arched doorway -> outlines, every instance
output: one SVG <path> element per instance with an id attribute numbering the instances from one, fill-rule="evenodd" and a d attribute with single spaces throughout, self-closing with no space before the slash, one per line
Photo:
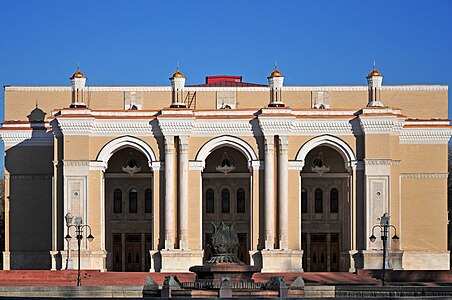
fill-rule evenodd
<path id="1" fill-rule="evenodd" d="M 343 155 L 335 148 L 324 145 L 319 145 L 310 150 L 305 157 L 305 163 L 301 173 L 301 224 L 303 256 L 303 266 L 305 271 L 324 272 L 347 270 L 346 261 L 346 253 L 349 249 L 350 241 L 350 199 L 349 186 L 351 173 L 347 170 Z"/>
<path id="2" fill-rule="evenodd" d="M 152 245 L 153 207 L 153 175 L 147 157 L 139 151 L 129 146 L 115 152 L 108 160 L 108 167 L 105 173 L 105 229 L 107 257 L 107 271 L 146 271 L 150 269 L 150 262 L 149 251 Z"/>
<path id="3" fill-rule="evenodd" d="M 247 159 L 239 150 L 227 146 L 223 146 L 215 149 L 208 155 L 205 161 L 205 168 L 202 174 L 202 215 L 203 249 L 205 249 L 204 260 L 208 260 L 211 256 L 211 251 L 206 247 L 213 231 L 213 227 L 211 222 L 217 222 L 222 221 L 226 223 L 235 223 L 235 229 L 238 235 L 240 245 L 238 251 L 238 258 L 249 265 L 250 233 L 251 197 L 250 186 L 251 174 L 248 168 L 249 163 Z"/>

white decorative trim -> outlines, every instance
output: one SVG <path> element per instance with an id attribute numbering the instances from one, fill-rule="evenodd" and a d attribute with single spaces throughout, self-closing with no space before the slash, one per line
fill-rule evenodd
<path id="1" fill-rule="evenodd" d="M 452 134 L 452 128 L 404 128 L 400 133 L 400 144 L 447 144 L 451 138 Z"/>
<path id="2" fill-rule="evenodd" d="M 166 117 L 164 118 L 158 118 L 158 124 L 162 133 L 166 136 L 167 135 L 189 135 L 192 131 L 193 126 L 196 121 L 194 117 L 190 118 L 191 117 L 178 117 L 172 118 Z"/>
<path id="3" fill-rule="evenodd" d="M 347 135 L 352 135 L 355 133 L 360 133 L 361 131 L 359 126 L 357 126 L 357 122 L 350 122 L 350 119 L 339 120 L 317 119 L 297 119 L 292 125 L 292 133 L 298 135 L 328 134 Z"/>
<path id="4" fill-rule="evenodd" d="M 121 149 L 126 147 L 130 147 L 135 149 L 139 151 L 145 155 L 148 162 L 152 162 L 157 161 L 155 154 L 151 147 L 145 142 L 135 137 L 129 136 L 122 136 L 111 141 L 104 146 L 99 153 L 97 157 L 97 161 L 101 161 L 107 163 L 112 155 L 117 151 Z"/>
<path id="5" fill-rule="evenodd" d="M 265 115 L 260 115 L 258 118 L 260 127 L 264 135 L 272 135 L 281 134 L 286 135 L 293 131 L 293 123 L 295 120 L 295 116 L 292 115 L 288 116 L 286 114 L 279 116 L 276 114 L 270 117 Z M 271 110 L 266 110 L 265 113 L 271 113 Z M 291 113 L 289 110 L 287 113 Z"/>
<path id="6" fill-rule="evenodd" d="M 292 111 L 292 114 L 299 116 L 307 117 L 312 116 L 317 116 L 315 117 L 323 116 L 326 118 L 333 116 L 336 117 L 340 116 L 346 118 L 350 119 L 355 117 L 356 109 L 333 110 L 325 109 L 309 109 L 297 108 Z"/>
<path id="7" fill-rule="evenodd" d="M 439 125 L 444 126 L 450 126 L 450 120 L 439 119 L 425 120 L 412 119 L 409 119 L 405 120 L 405 126 L 414 125 L 420 126 L 418 125 L 426 126 L 430 125 L 437 126 Z"/>
<path id="8" fill-rule="evenodd" d="M 448 173 L 400 173 L 400 178 L 403 179 L 447 179 L 448 177 Z"/>
<path id="9" fill-rule="evenodd" d="M 251 162 L 250 167 L 250 171 L 259 170 L 263 170 L 264 168 L 264 161 L 262 160 L 254 160 L 252 161 Z"/>
<path id="10" fill-rule="evenodd" d="M 72 118 L 68 119 L 64 118 L 57 118 L 58 122 L 58 126 L 61 131 L 63 135 L 89 135 L 92 131 L 93 124 L 94 122 L 94 118 L 92 117 L 81 117 L 79 118 Z"/>
<path id="11" fill-rule="evenodd" d="M 153 161 L 149 164 L 149 168 L 150 167 L 152 171 L 158 171 L 162 169 L 163 169 L 163 162 L 157 161 Z"/>
<path id="12" fill-rule="evenodd" d="M 252 122 L 250 123 L 250 119 L 230 120 L 222 119 L 202 120 L 197 120 L 193 125 L 192 134 L 200 136 L 203 135 L 219 135 L 226 134 L 235 135 L 250 136 L 254 135 L 255 130 L 254 128 L 256 123 Z"/>
<path id="13" fill-rule="evenodd" d="M 189 164 L 189 170 L 192 171 L 201 171 L 203 170 L 205 166 L 205 162 L 203 161 L 190 161 Z"/>
<path id="14" fill-rule="evenodd" d="M 53 146 L 54 142 L 54 136 L 52 131 L 40 130 L 33 130 L 29 129 L 25 130 L 11 130 L 0 130 L 0 138 L 4 143 L 4 147 L 25 146 Z"/>
<path id="15" fill-rule="evenodd" d="M 209 141 L 202 146 L 198 152 L 196 156 L 196 161 L 200 161 L 204 164 L 207 157 L 215 150 L 220 147 L 225 146 L 229 146 L 234 148 L 238 150 L 243 154 L 244 154 L 248 161 L 250 167 L 252 161 L 257 161 L 259 160 L 253 148 L 247 143 L 241 139 L 234 136 L 225 135 L 213 139 Z"/>
<path id="16" fill-rule="evenodd" d="M 392 166 L 396 166 L 400 165 L 400 160 L 384 159 L 364 159 L 364 164 L 373 166 L 378 165 Z"/>
<path id="17" fill-rule="evenodd" d="M 87 86 L 86 90 L 90 92 L 126 92 L 130 91 L 143 92 L 171 92 L 171 86 Z M 365 86 L 286 86 L 282 87 L 282 91 L 345 91 L 358 92 L 367 91 L 368 89 L 367 85 Z M 395 90 L 420 91 L 448 91 L 448 85 L 385 85 L 380 89 L 391 91 Z M 72 90 L 71 86 L 6 86 L 4 91 L 13 91 L 17 92 L 32 91 L 40 91 L 71 92 Z M 259 87 L 188 87 L 183 88 L 187 91 L 259 91 L 268 92 L 271 88 L 267 86 Z"/>
<path id="18" fill-rule="evenodd" d="M 381 116 L 376 115 L 371 117 L 367 116 L 360 116 L 359 118 L 361 127 L 364 134 L 398 134 L 402 129 L 404 125 L 404 119 L 400 118 L 393 117 Z"/>
<path id="19" fill-rule="evenodd" d="M 288 161 L 288 170 L 296 170 L 301 171 L 303 169 L 305 162 L 303 161 Z"/>
<path id="20" fill-rule="evenodd" d="M 89 164 L 89 170 L 94 170 L 105 171 L 107 169 L 108 165 L 106 162 L 102 161 L 90 161 Z"/>
<path id="21" fill-rule="evenodd" d="M 327 146 L 332 148 L 338 151 L 344 159 L 345 163 L 345 167 L 348 168 L 354 165 L 353 162 L 356 161 L 356 157 L 352 149 L 347 143 L 340 139 L 334 136 L 328 135 L 321 135 L 323 136 L 318 136 L 310 140 L 303 145 L 298 152 L 296 156 L 296 161 L 304 161 L 308 153 L 313 149 L 319 146 Z"/>
<path id="22" fill-rule="evenodd" d="M 63 166 L 66 167 L 89 167 L 90 163 L 90 161 L 86 160 L 63 160 Z"/>
<path id="23" fill-rule="evenodd" d="M 149 120 L 138 120 L 129 119 L 125 120 L 95 120 L 91 129 L 91 135 L 110 135 L 114 134 L 119 135 L 127 134 L 140 135 L 153 135 L 153 129 L 150 124 Z"/>

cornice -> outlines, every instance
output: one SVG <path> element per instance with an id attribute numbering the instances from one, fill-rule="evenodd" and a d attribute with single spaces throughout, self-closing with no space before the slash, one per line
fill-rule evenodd
<path id="1" fill-rule="evenodd" d="M 192 117 L 186 116 L 188 117 L 183 117 L 171 118 L 167 117 L 163 118 L 158 118 L 158 125 L 163 135 L 189 135 L 193 131 L 193 127 L 196 120 Z"/>
<path id="2" fill-rule="evenodd" d="M 198 136 L 207 135 L 219 135 L 223 134 L 236 135 L 250 136 L 255 135 L 257 123 L 247 119 L 235 120 L 201 120 L 196 121 L 193 125 L 192 130 L 192 135 L 200 135 Z"/>
<path id="3" fill-rule="evenodd" d="M 398 134 L 402 129 L 404 125 L 404 119 L 396 116 L 381 116 L 375 115 L 377 116 L 360 116 L 359 119 L 362 130 L 364 134 Z"/>
<path id="4" fill-rule="evenodd" d="M 33 130 L 27 129 L 23 130 L 14 129 L 10 130 L 0 130 L 0 139 L 4 142 L 4 146 L 7 148 L 15 146 L 53 146 L 54 142 L 54 136 L 52 131 L 42 130 Z"/>
<path id="5" fill-rule="evenodd" d="M 300 135 L 325 134 L 350 135 L 356 134 L 360 134 L 360 125 L 356 122 L 352 122 L 348 119 L 339 120 L 319 119 L 297 119 L 292 125 L 291 129 L 293 134 Z"/>
<path id="6" fill-rule="evenodd" d="M 452 128 L 403 128 L 400 134 L 400 143 L 403 144 L 447 144 L 450 140 L 452 136 Z"/>
<path id="7" fill-rule="evenodd" d="M 86 92 L 126 92 L 130 91 L 155 92 L 171 92 L 171 86 L 86 86 Z M 356 92 L 367 92 L 368 88 L 367 86 L 285 86 L 281 88 L 284 91 L 304 92 L 317 91 L 333 91 Z M 448 91 L 448 85 L 385 85 L 380 89 L 383 91 L 434 91 Z M 24 92 L 35 91 L 40 92 L 44 91 L 57 92 L 72 92 L 72 86 L 7 86 L 3 89 L 8 92 Z M 268 87 L 185 87 L 184 91 L 257 91 L 266 92 L 271 89 Z"/>

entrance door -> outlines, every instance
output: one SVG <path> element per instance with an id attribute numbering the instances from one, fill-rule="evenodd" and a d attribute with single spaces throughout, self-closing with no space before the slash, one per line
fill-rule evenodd
<path id="1" fill-rule="evenodd" d="M 327 251 L 326 234 L 312 234 L 311 237 L 311 271 L 316 272 L 323 272 L 327 271 Z"/>
<path id="2" fill-rule="evenodd" d="M 125 270 L 130 272 L 131 271 L 141 271 L 141 236 L 138 234 L 127 234 L 126 236 L 125 253 L 126 260 L 125 265 Z"/>

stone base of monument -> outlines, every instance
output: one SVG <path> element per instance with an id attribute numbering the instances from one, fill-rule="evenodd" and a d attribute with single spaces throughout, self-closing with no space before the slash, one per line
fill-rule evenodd
<path id="1" fill-rule="evenodd" d="M 193 282 L 180 282 L 176 276 L 166 276 L 161 290 L 152 278 L 148 275 L 143 290 L 143 297 L 161 297 L 168 298 L 175 297 L 198 298 L 272 298 L 301 297 L 304 295 L 304 280 L 299 276 L 289 287 L 285 282 L 283 278 L 278 276 L 270 278 L 268 282 L 240 281 L 233 281 L 228 277 L 223 277 L 218 281 L 211 279 L 201 280 Z"/>
<path id="2" fill-rule="evenodd" d="M 246 265 L 242 263 L 214 263 L 210 264 L 189 267 L 189 271 L 196 273 L 196 282 L 204 282 L 209 281 L 216 282 L 220 282 L 222 278 L 227 277 L 233 282 L 253 282 L 252 277 L 254 273 L 259 271 L 259 268 L 257 267 Z"/>

